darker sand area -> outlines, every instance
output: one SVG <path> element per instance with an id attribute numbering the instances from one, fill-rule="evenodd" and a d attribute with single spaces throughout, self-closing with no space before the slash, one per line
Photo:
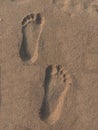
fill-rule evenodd
<path id="1" fill-rule="evenodd" d="M 98 130 L 98 0 L 0 0 L 0 68 L 0 130 Z"/>

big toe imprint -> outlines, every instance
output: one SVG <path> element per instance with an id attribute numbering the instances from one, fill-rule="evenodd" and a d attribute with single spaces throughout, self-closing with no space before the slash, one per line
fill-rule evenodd
<path id="1" fill-rule="evenodd" d="M 22 24 L 22 41 L 21 46 L 19 52 L 20 56 L 23 61 L 29 61 L 29 59 L 32 63 L 36 62 L 37 58 L 38 60 L 38 54 L 39 42 L 41 34 L 43 30 L 43 27 L 45 22 L 45 18 L 40 15 L 42 14 L 38 13 L 36 14 L 32 14 L 28 15 L 23 19 Z"/>
<path id="2" fill-rule="evenodd" d="M 64 103 L 64 99 L 69 89 L 72 84 L 72 80 L 70 76 L 66 70 L 65 70 L 64 66 L 58 65 L 51 65 L 47 67 L 45 76 L 44 85 L 44 89 L 45 93 L 43 101 L 40 112 L 40 116 L 41 120 L 42 120 L 48 123 L 53 124 L 57 121 L 59 120 L 61 113 Z"/>

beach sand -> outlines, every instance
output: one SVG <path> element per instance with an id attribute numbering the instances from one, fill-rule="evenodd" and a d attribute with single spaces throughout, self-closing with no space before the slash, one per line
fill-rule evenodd
<path id="1" fill-rule="evenodd" d="M 0 68 L 0 130 L 98 130 L 98 0 L 0 0 Z"/>

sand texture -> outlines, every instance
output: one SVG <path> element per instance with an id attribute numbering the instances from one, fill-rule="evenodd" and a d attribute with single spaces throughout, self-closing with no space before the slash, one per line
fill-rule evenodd
<path id="1" fill-rule="evenodd" d="M 98 0 L 0 0 L 0 130 L 98 130 Z"/>

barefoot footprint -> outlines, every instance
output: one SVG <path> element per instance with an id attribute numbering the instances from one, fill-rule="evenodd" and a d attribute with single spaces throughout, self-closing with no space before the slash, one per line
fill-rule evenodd
<path id="1" fill-rule="evenodd" d="M 23 36 L 21 45 L 19 53 L 22 60 L 25 61 L 32 61 L 30 62 L 34 63 L 36 62 L 38 58 L 38 54 L 39 42 L 41 34 L 43 30 L 43 27 L 45 22 L 45 18 L 40 15 L 42 14 L 38 13 L 36 14 L 32 14 L 28 15 L 23 19 L 22 24 L 22 36 Z"/>
<path id="2" fill-rule="evenodd" d="M 59 120 L 61 113 L 64 103 L 64 99 L 68 91 L 72 85 L 72 80 L 70 76 L 66 70 L 65 70 L 64 66 L 58 65 L 51 65 L 47 67 L 45 76 L 44 85 L 44 89 L 45 93 L 42 105 L 40 111 L 40 116 L 41 120 L 42 120 L 50 124 L 54 124 L 55 122 Z"/>

